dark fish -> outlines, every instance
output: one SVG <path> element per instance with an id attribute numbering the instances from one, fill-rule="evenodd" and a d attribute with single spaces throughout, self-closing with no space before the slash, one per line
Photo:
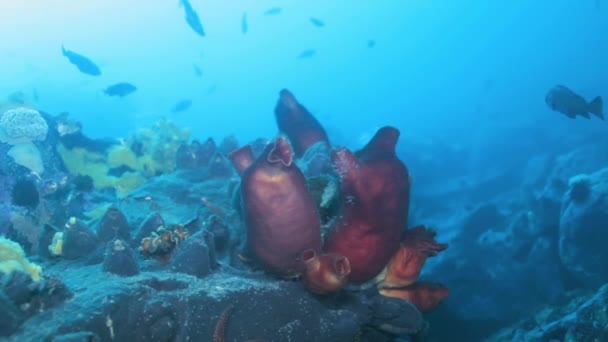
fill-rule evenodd
<path id="1" fill-rule="evenodd" d="M 242 16 L 241 23 L 241 30 L 243 34 L 246 34 L 248 31 L 248 27 L 247 14 L 245 11 Z"/>
<path id="2" fill-rule="evenodd" d="M 185 17 L 186 21 L 193 31 L 200 35 L 201 37 L 205 37 L 205 32 L 201 22 L 197 13 L 193 8 L 188 0 L 181 0 L 181 4 L 184 8 L 185 12 Z"/>
<path id="3" fill-rule="evenodd" d="M 264 12 L 264 15 L 278 15 L 280 12 L 281 14 L 282 8 L 280 7 L 274 7 L 269 9 Z"/>
<path id="4" fill-rule="evenodd" d="M 545 97 L 545 101 L 552 110 L 559 112 L 573 119 L 577 116 L 582 116 L 588 119 L 590 118 L 590 113 L 595 115 L 604 121 L 603 111 L 602 113 L 603 102 L 600 96 L 595 97 L 590 103 L 584 98 L 563 85 L 557 85 L 550 90 Z"/>
<path id="5" fill-rule="evenodd" d="M 217 85 L 213 84 L 215 85 L 211 85 L 207 90 L 207 94 L 211 94 L 214 93 L 217 89 Z"/>
<path id="6" fill-rule="evenodd" d="M 39 101 L 39 96 L 36 88 L 33 89 L 33 95 L 32 93 L 34 101 L 37 102 Z"/>
<path id="7" fill-rule="evenodd" d="M 175 104 L 171 111 L 172 113 L 176 113 L 185 111 L 191 107 L 192 103 L 192 101 L 188 99 L 184 99 Z"/>
<path id="8" fill-rule="evenodd" d="M 311 17 L 310 20 L 310 22 L 314 25 L 318 27 L 324 27 L 325 25 L 325 23 L 319 19 L 317 18 Z"/>
<path id="9" fill-rule="evenodd" d="M 82 73 L 88 74 L 94 76 L 98 76 L 102 74 L 98 66 L 88 58 L 82 55 L 72 51 L 65 49 L 62 44 L 62 52 L 63 56 L 67 57 L 70 63 L 74 64 Z"/>
<path id="10" fill-rule="evenodd" d="M 201 78 L 203 74 L 202 69 L 195 64 L 193 64 L 193 68 L 194 70 L 195 76 Z"/>
<path id="11" fill-rule="evenodd" d="M 311 58 L 312 57 L 316 54 L 316 50 L 312 49 L 307 49 L 303 51 L 296 57 L 299 59 Z"/>
<path id="12" fill-rule="evenodd" d="M 114 96 L 123 97 L 132 93 L 136 91 L 137 87 L 132 84 L 125 82 L 121 82 L 115 84 L 108 87 L 103 91 L 106 95 L 110 96 Z"/>
<path id="13" fill-rule="evenodd" d="M 376 41 L 373 39 L 371 39 L 367 41 L 367 46 L 368 48 L 372 48 L 376 46 Z"/>
<path id="14" fill-rule="evenodd" d="M 598 11 L 602 10 L 601 9 L 601 1 L 599 0 L 595 0 L 595 9 Z"/>

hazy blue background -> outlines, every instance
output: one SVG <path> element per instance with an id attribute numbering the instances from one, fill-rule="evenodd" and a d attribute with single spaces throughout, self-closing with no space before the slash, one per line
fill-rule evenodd
<path id="1" fill-rule="evenodd" d="M 191 0 L 208 34 L 203 39 L 189 28 L 177 0 L 52 0 L 3 0 L 0 6 L 0 95 L 20 90 L 31 94 L 35 88 L 39 96 L 38 108 L 55 114 L 66 110 L 84 123 L 87 136 L 125 135 L 164 116 L 192 129 L 194 137 L 221 137 L 234 133 L 243 141 L 277 133 L 272 112 L 279 90 L 287 86 L 329 128 L 335 141 L 356 145 L 380 125 L 391 124 L 400 128 L 404 136 L 426 141 L 441 140 L 455 146 L 474 146 L 478 149 L 525 138 L 515 132 L 525 126 L 529 135 L 535 132 L 584 136 L 606 131 L 605 122 L 580 120 L 571 121 L 547 108 L 543 100 L 548 89 L 558 83 L 567 85 L 589 99 L 597 95 L 608 95 L 608 8 L 598 8 L 595 0 L 524 1 L 440 0 Z M 82 74 L 61 55 L 61 44 L 94 60 L 103 69 L 100 77 Z M 106 86 L 119 81 L 133 82 L 139 91 L 124 98 L 109 98 L 101 92 Z M 174 114 L 168 112 L 177 101 L 187 98 L 194 100 L 190 111 Z M 318 53 L 310 59 L 296 59 L 301 51 L 312 48 Z M 266 16 L 262 12 L 278 5 L 284 9 L 278 16 Z M 248 12 L 249 33 L 241 33 L 241 16 Z M 324 21 L 327 25 L 320 29 L 309 22 L 311 15 Z M 199 65 L 204 73 L 201 79 L 194 76 L 193 64 Z M 374 48 L 367 48 L 369 38 L 378 42 Z"/>

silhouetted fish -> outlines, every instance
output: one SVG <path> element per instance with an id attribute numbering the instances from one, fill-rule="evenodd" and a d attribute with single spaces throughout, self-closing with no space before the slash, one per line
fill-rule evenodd
<path id="1" fill-rule="evenodd" d="M 205 37 L 205 32 L 201 22 L 197 13 L 193 8 L 188 0 L 181 0 L 180 4 L 184 7 L 185 13 L 185 17 L 186 21 L 193 31 L 194 31 L 202 37 Z"/>
<path id="2" fill-rule="evenodd" d="M 265 15 L 276 15 L 280 13 L 281 13 L 282 9 L 281 7 L 274 7 L 269 9 L 264 12 Z"/>
<path id="3" fill-rule="evenodd" d="M 299 59 L 311 58 L 312 57 L 316 54 L 316 50 L 312 49 L 307 49 L 303 51 L 296 57 Z"/>
<path id="4" fill-rule="evenodd" d="M 325 25 L 325 23 L 319 19 L 317 18 L 311 17 L 310 20 L 310 22 L 314 25 L 318 27 L 324 27 Z"/>
<path id="5" fill-rule="evenodd" d="M 193 68 L 194 70 L 195 76 L 200 78 L 201 76 L 202 78 L 203 71 L 202 73 L 202 69 L 195 64 L 193 64 Z"/>
<path id="6" fill-rule="evenodd" d="M 573 119 L 577 116 L 582 116 L 588 119 L 590 118 L 589 113 L 593 114 L 603 120 L 605 119 L 602 112 L 603 102 L 600 96 L 595 97 L 590 103 L 584 98 L 563 85 L 557 85 L 551 89 L 545 97 L 545 101 L 552 110 L 559 112 Z"/>
<path id="7" fill-rule="evenodd" d="M 39 101 L 39 96 L 36 88 L 34 88 L 33 91 L 33 93 L 32 93 L 34 101 L 37 102 Z"/>
<path id="8" fill-rule="evenodd" d="M 72 51 L 65 49 L 62 44 L 62 52 L 63 56 L 67 57 L 69 61 L 73 64 L 83 73 L 95 76 L 101 75 L 101 72 L 98 66 L 88 58 L 82 55 Z"/>
<path id="9" fill-rule="evenodd" d="M 176 113 L 185 111 L 191 107 L 192 103 L 192 101 L 188 99 L 184 99 L 175 104 L 171 111 L 172 113 Z"/>
<path id="10" fill-rule="evenodd" d="M 375 47 L 376 43 L 376 41 L 372 39 L 371 39 L 367 41 L 367 46 L 368 48 L 372 48 Z"/>
<path id="11" fill-rule="evenodd" d="M 215 85 L 211 85 L 207 90 L 207 94 L 211 94 L 214 93 L 217 89 L 217 85 L 213 84 Z"/>
<path id="12" fill-rule="evenodd" d="M 598 9 L 598 12 L 601 8 L 601 1 L 599 0 L 595 0 L 595 7 L 597 11 Z"/>
<path id="13" fill-rule="evenodd" d="M 125 82 L 121 82 L 115 84 L 108 87 L 104 90 L 104 93 L 109 96 L 114 96 L 123 97 L 132 93 L 137 90 L 137 87 L 129 83 Z"/>
<path id="14" fill-rule="evenodd" d="M 242 16 L 241 23 L 241 30 L 243 34 L 246 34 L 248 31 L 248 27 L 247 14 L 245 11 Z"/>

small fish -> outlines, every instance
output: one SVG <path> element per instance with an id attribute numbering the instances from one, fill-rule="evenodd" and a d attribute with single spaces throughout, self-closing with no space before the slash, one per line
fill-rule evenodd
<path id="1" fill-rule="evenodd" d="M 193 64 L 194 73 L 196 77 L 202 77 L 203 74 L 202 69 L 195 64 Z"/>
<path id="2" fill-rule="evenodd" d="M 123 97 L 132 93 L 136 91 L 137 87 L 132 84 L 125 82 L 121 82 L 107 87 L 103 92 L 108 96 L 112 96 Z"/>
<path id="3" fill-rule="evenodd" d="M 34 102 L 38 102 L 39 101 L 39 97 L 38 92 L 36 88 L 33 89 L 33 95 L 32 93 L 34 101 Z"/>
<path id="4" fill-rule="evenodd" d="M 97 65 L 88 58 L 82 55 L 72 51 L 65 49 L 62 44 L 62 52 L 63 56 L 67 57 L 69 61 L 73 64 L 83 73 L 94 76 L 98 76 L 101 75 L 101 71 Z"/>
<path id="5" fill-rule="evenodd" d="M 595 0 L 595 9 L 598 11 L 602 10 L 601 9 L 601 1 L 599 0 Z"/>
<path id="6" fill-rule="evenodd" d="M 280 7 L 274 7 L 269 9 L 264 12 L 264 15 L 269 15 L 269 16 L 273 15 L 277 15 L 282 12 L 282 8 Z"/>
<path id="7" fill-rule="evenodd" d="M 188 99 L 184 99 L 175 104 L 171 111 L 172 113 L 176 113 L 185 111 L 191 107 L 192 103 L 192 101 Z"/>
<path id="8" fill-rule="evenodd" d="M 324 27 L 325 25 L 325 23 L 319 19 L 314 17 L 310 17 L 310 19 L 309 19 L 312 24 L 318 27 Z"/>
<path id="9" fill-rule="evenodd" d="M 372 48 L 376 46 L 376 41 L 373 39 L 369 39 L 367 42 L 367 46 L 368 48 Z"/>
<path id="10" fill-rule="evenodd" d="M 316 53 L 316 50 L 312 49 L 307 49 L 303 51 L 296 57 L 299 59 L 304 59 L 313 57 Z"/>
<path id="11" fill-rule="evenodd" d="M 595 115 L 604 121 L 603 111 L 602 113 L 603 102 L 600 96 L 595 97 L 590 103 L 584 98 L 563 85 L 557 85 L 548 92 L 545 98 L 546 104 L 553 110 L 564 114 L 568 117 L 573 119 L 577 116 L 582 116 L 588 119 L 590 118 L 590 113 Z"/>
<path id="12" fill-rule="evenodd" d="M 214 84 L 210 86 L 207 90 L 207 94 L 213 94 L 217 89 L 217 85 Z"/>
<path id="13" fill-rule="evenodd" d="M 247 16 L 247 12 L 244 12 L 242 16 L 241 23 L 241 31 L 244 35 L 245 34 L 248 32 L 248 25 Z"/>
<path id="14" fill-rule="evenodd" d="M 188 0 L 180 0 L 180 4 L 184 7 L 185 13 L 185 17 L 186 21 L 193 31 L 200 35 L 201 37 L 205 37 L 205 32 L 199 17 L 197 13 L 193 8 Z"/>

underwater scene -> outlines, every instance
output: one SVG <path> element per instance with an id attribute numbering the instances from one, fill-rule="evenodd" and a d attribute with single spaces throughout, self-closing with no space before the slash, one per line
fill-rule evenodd
<path id="1" fill-rule="evenodd" d="M 608 341 L 608 114 L 603 101 L 608 95 L 608 2 L 601 0 L 482 1 L 478 0 L 148 0 L 3 0 L 0 5 L 0 314 L 0 341 L 91 342 L 95 341 L 330 342 Z"/>

